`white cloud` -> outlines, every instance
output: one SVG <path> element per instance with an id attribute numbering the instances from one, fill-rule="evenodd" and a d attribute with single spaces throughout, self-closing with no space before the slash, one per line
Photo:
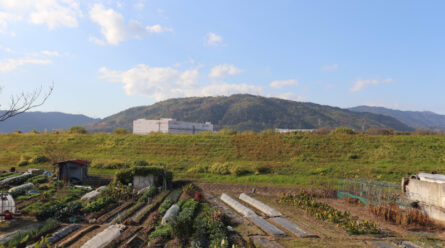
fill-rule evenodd
<path id="1" fill-rule="evenodd" d="M 324 65 L 322 68 L 323 71 L 337 71 L 338 67 L 338 64 L 333 64 L 331 65 Z"/>
<path id="2" fill-rule="evenodd" d="M 82 16 L 82 13 L 79 7 L 79 0 L 0 0 L 0 6 L 3 10 L 2 14 L 0 14 L 0 27 L 5 28 L 8 22 L 23 19 L 27 19 L 30 23 L 40 25 L 45 25 L 50 29 L 54 29 L 60 27 L 78 27 L 78 18 Z"/>
<path id="3" fill-rule="evenodd" d="M 274 81 L 270 83 L 270 87 L 278 89 L 280 89 L 287 86 L 296 86 L 298 85 L 298 81 L 294 79 L 289 79 L 291 80 Z"/>
<path id="4" fill-rule="evenodd" d="M 241 70 L 237 68 L 233 65 L 229 64 L 224 64 L 222 65 L 218 65 L 213 67 L 210 72 L 208 76 L 211 78 L 222 78 L 233 75 L 237 75 L 237 74 L 241 73 Z"/>
<path id="5" fill-rule="evenodd" d="M 89 39 L 89 41 L 98 45 L 106 45 L 106 42 L 105 41 L 100 39 L 96 37 L 90 36 Z"/>
<path id="6" fill-rule="evenodd" d="M 223 44 L 223 40 L 222 36 L 216 34 L 212 32 L 209 32 L 206 36 L 206 44 L 212 46 L 222 46 Z"/>
<path id="7" fill-rule="evenodd" d="M 101 32 L 104 36 L 105 39 L 109 44 L 116 45 L 125 40 L 133 38 L 140 38 L 151 33 L 159 33 L 169 31 L 173 29 L 161 27 L 160 25 L 146 26 L 145 27 L 140 23 L 134 20 L 130 20 L 127 25 L 122 15 L 111 8 L 107 9 L 101 4 L 95 4 L 89 12 L 91 20 L 96 23 L 101 27 Z M 90 37 L 90 41 L 101 45 L 102 41 L 94 37 Z"/>
<path id="8" fill-rule="evenodd" d="M 55 51 L 52 51 L 44 50 L 40 52 L 42 54 L 48 56 L 52 56 L 56 57 L 60 56 L 59 52 Z"/>
<path id="9" fill-rule="evenodd" d="M 52 63 L 52 61 L 47 59 L 24 58 L 19 58 L 15 59 L 8 59 L 0 61 L 0 72 L 6 72 L 11 71 L 17 68 L 18 67 L 28 64 L 48 64 Z"/>
<path id="10" fill-rule="evenodd" d="M 198 69 L 191 69 L 183 71 L 179 71 L 170 67 L 152 67 L 142 64 L 125 71 L 112 71 L 105 67 L 99 68 L 100 77 L 109 81 L 122 83 L 125 91 L 127 95 L 140 95 L 153 98 L 158 101 L 176 97 L 206 96 L 227 95 L 238 93 L 244 93 L 259 94 L 263 91 L 262 87 L 245 84 L 240 84 L 218 83 L 207 85 L 200 85 L 197 81 L 199 74 Z"/>
<path id="11" fill-rule="evenodd" d="M 356 92 L 361 90 L 366 87 L 374 85 L 378 85 L 386 83 L 391 83 L 395 81 L 391 78 L 388 78 L 383 80 L 375 79 L 360 79 L 360 78 L 356 80 L 355 83 L 351 89 L 350 87 L 350 91 L 352 92 Z"/>

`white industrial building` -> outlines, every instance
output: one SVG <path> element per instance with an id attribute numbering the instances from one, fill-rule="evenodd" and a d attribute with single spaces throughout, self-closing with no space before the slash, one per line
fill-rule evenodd
<path id="1" fill-rule="evenodd" d="M 181 133 L 194 134 L 208 131 L 213 132 L 213 126 L 210 122 L 202 123 L 198 123 L 179 121 L 172 119 L 149 120 L 145 119 L 139 119 L 133 121 L 133 134 L 147 134 L 151 132 L 174 133 Z"/>

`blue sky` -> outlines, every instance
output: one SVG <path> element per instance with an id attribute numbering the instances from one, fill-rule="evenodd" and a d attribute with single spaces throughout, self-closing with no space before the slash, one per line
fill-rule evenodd
<path id="1" fill-rule="evenodd" d="M 10 95 L 54 84 L 54 92 L 46 104 L 36 110 L 87 114 L 94 117 L 104 117 L 133 106 L 146 105 L 173 97 L 228 95 L 235 93 L 248 93 L 343 107 L 362 105 L 382 106 L 406 110 L 430 110 L 445 115 L 443 95 L 445 91 L 445 31 L 444 3 L 440 1 L 290 1 L 166 1 L 136 0 L 128 1 L 29 0 L 0 0 L 0 105 L 7 106 Z"/>

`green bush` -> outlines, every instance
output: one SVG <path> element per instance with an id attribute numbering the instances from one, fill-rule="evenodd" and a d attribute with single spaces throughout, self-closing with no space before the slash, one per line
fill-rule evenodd
<path id="1" fill-rule="evenodd" d="M 20 160 L 17 164 L 17 166 L 21 167 L 24 166 L 28 165 L 30 163 L 26 160 Z"/>
<path id="2" fill-rule="evenodd" d="M 255 169 L 255 173 L 256 175 L 267 174 L 271 173 L 272 169 L 271 171 L 271 168 L 263 166 L 256 166 Z"/>
<path id="3" fill-rule="evenodd" d="M 140 167 L 133 167 L 126 169 L 119 170 L 119 171 L 115 173 L 113 180 L 113 184 L 115 185 L 119 182 L 124 185 L 128 185 L 129 183 L 133 183 L 133 179 L 135 175 L 142 176 L 153 175 L 155 178 L 155 186 L 159 186 L 163 184 L 164 173 L 164 169 L 159 167 L 144 167 L 138 166 Z M 173 176 L 172 172 L 168 171 L 165 171 L 166 178 L 167 182 L 167 184 L 170 184 L 172 180 Z"/>
<path id="4" fill-rule="evenodd" d="M 186 171 L 189 173 L 208 173 L 209 171 L 210 166 L 207 164 L 197 164 L 193 166 Z"/>
<path id="5" fill-rule="evenodd" d="M 354 130 L 350 128 L 344 127 L 337 127 L 333 132 L 332 130 L 332 134 L 345 134 L 350 135 L 355 134 Z"/>
<path id="6" fill-rule="evenodd" d="M 72 134 L 84 134 L 88 133 L 86 129 L 84 127 L 80 126 L 72 126 L 69 130 L 68 132 Z"/>
<path id="7" fill-rule="evenodd" d="M 93 160 L 91 164 L 91 167 L 95 168 L 110 169 L 120 169 L 129 168 L 130 166 L 131 165 L 127 162 L 120 160 L 114 159 L 110 159 L 112 160 Z"/>
<path id="8" fill-rule="evenodd" d="M 127 129 L 123 128 L 117 128 L 113 130 L 112 133 L 118 135 L 123 135 L 130 134 L 130 133 Z"/>
<path id="9" fill-rule="evenodd" d="M 239 132 L 237 130 L 226 128 L 224 128 L 220 130 L 219 129 L 218 134 L 229 135 L 235 135 Z"/>
<path id="10" fill-rule="evenodd" d="M 46 163 L 50 161 L 50 159 L 44 155 L 37 155 L 33 157 L 30 162 L 33 164 L 37 164 Z"/>
<path id="11" fill-rule="evenodd" d="M 238 165 L 231 165 L 233 166 L 229 167 L 230 174 L 237 176 L 240 176 L 250 173 L 250 171 L 243 167 Z"/>
<path id="12" fill-rule="evenodd" d="M 227 162 L 223 163 L 215 162 L 217 163 L 213 163 L 209 168 L 209 172 L 213 174 L 221 175 L 225 175 L 230 174 L 230 170 L 229 169 L 231 165 L 231 164 Z"/>
<path id="13" fill-rule="evenodd" d="M 134 161 L 133 162 L 133 166 L 136 167 L 140 167 L 149 166 L 149 163 L 147 161 L 143 160 L 136 160 Z"/>

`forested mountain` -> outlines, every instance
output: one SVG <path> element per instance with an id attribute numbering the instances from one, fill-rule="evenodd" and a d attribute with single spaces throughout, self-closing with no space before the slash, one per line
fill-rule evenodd
<path id="1" fill-rule="evenodd" d="M 105 118 L 101 121 L 87 127 L 92 131 L 111 131 L 116 128 L 125 128 L 132 131 L 132 121 L 141 118 L 151 119 L 172 118 L 183 121 L 204 122 L 209 121 L 213 123 L 216 129 L 231 128 L 243 131 L 248 130 L 259 131 L 272 128 L 307 129 L 313 129 L 325 126 L 336 127 L 340 126 L 349 127 L 359 130 L 363 128 L 390 128 L 404 131 L 413 130 L 412 128 L 391 117 L 377 114 L 353 112 L 345 109 L 311 103 L 294 101 L 243 94 L 239 94 L 226 97 L 196 97 L 165 100 L 148 106 L 134 107 Z"/>
<path id="2" fill-rule="evenodd" d="M 350 110 L 358 112 L 366 112 L 371 113 L 380 114 L 392 117 L 412 127 L 422 129 L 432 129 L 430 130 L 438 129 L 445 132 L 445 115 L 441 115 L 428 111 L 405 111 L 390 109 L 382 107 L 358 106 L 359 107 L 350 108 Z"/>
<path id="3" fill-rule="evenodd" d="M 0 132 L 4 133 L 19 130 L 23 132 L 27 132 L 35 129 L 40 132 L 44 131 L 45 129 L 49 131 L 59 129 L 64 129 L 68 128 L 72 126 L 83 125 L 100 121 L 100 119 L 96 119 L 88 117 L 84 115 L 69 114 L 58 112 L 27 112 L 22 114 L 21 114 L 0 123 Z M 0 111 L 0 115 L 1 113 L 4 111 Z"/>

